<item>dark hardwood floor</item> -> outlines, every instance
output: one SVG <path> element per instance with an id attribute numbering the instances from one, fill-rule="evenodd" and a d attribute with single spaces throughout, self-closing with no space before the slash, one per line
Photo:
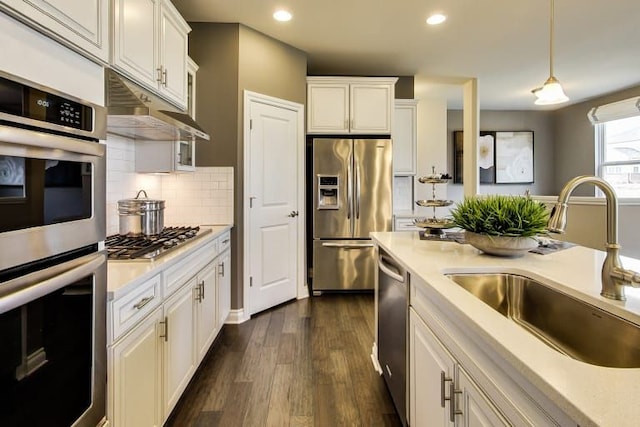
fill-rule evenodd
<path id="1" fill-rule="evenodd" d="M 239 325 L 225 325 L 166 425 L 178 427 L 191 426 L 203 427 L 264 426 L 401 426 L 400 421 L 395 411 L 383 379 L 374 371 L 370 357 L 374 331 L 373 294 L 326 294 L 321 296 L 284 304 L 254 316 L 251 320 Z"/>

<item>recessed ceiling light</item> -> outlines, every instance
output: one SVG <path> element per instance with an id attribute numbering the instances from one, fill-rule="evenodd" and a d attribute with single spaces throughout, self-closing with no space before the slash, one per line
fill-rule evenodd
<path id="1" fill-rule="evenodd" d="M 284 22 L 289 21 L 292 19 L 292 15 L 290 12 L 280 9 L 282 10 L 277 10 L 273 15 L 274 19 L 278 21 Z"/>
<path id="2" fill-rule="evenodd" d="M 438 13 L 436 13 L 427 18 L 426 22 L 430 25 L 437 25 L 442 23 L 447 19 L 445 15 Z"/>

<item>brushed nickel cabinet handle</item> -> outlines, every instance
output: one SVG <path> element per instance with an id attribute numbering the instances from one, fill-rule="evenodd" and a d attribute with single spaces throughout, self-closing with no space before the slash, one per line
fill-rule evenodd
<path id="1" fill-rule="evenodd" d="M 152 300 L 154 299 L 154 296 L 150 296 L 140 300 L 138 303 L 134 304 L 134 306 L 133 307 L 139 310 L 143 308 L 145 306 Z"/>
<path id="2" fill-rule="evenodd" d="M 202 300 L 202 290 L 201 285 L 199 282 L 193 289 L 195 296 L 194 294 L 194 299 L 198 302 L 200 303 Z"/>
<path id="3" fill-rule="evenodd" d="M 223 262 L 218 265 L 219 269 L 218 274 L 223 277 L 225 276 L 225 263 Z"/>
<path id="4" fill-rule="evenodd" d="M 168 334 L 169 336 L 168 330 L 169 332 L 168 325 L 168 317 L 164 317 L 165 320 L 160 322 L 164 327 L 164 334 L 162 334 L 161 333 L 160 338 L 164 338 L 164 342 L 168 342 Z"/>
<path id="5" fill-rule="evenodd" d="M 458 394 L 462 394 L 462 390 L 456 390 L 455 385 L 452 381 L 449 387 L 450 391 L 450 398 L 449 396 L 450 404 L 450 420 L 451 422 L 455 422 L 455 416 L 458 415 L 462 415 L 463 411 L 456 409 L 456 402 L 455 395 Z"/>
<path id="6" fill-rule="evenodd" d="M 205 283 L 203 279 L 200 284 L 201 294 L 201 299 L 204 300 L 205 298 Z"/>
<path id="7" fill-rule="evenodd" d="M 451 381 L 452 383 L 452 379 L 448 378 L 446 378 L 446 373 L 443 371 L 441 371 L 440 379 L 441 391 L 441 407 L 444 408 L 445 406 L 445 402 L 451 399 L 446 397 L 445 392 L 446 386 L 445 388 L 445 383 Z"/>
<path id="8" fill-rule="evenodd" d="M 163 66 L 161 65 L 160 67 L 156 69 L 157 73 L 156 81 L 160 83 L 162 83 L 163 73 Z"/>

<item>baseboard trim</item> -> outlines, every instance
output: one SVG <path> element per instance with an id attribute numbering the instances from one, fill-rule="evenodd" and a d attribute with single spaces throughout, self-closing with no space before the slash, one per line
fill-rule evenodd
<path id="1" fill-rule="evenodd" d="M 249 320 L 250 318 L 251 317 L 246 315 L 244 309 L 231 309 L 226 321 L 225 320 L 225 324 L 240 324 L 245 322 Z"/>
<path id="2" fill-rule="evenodd" d="M 374 342 L 372 346 L 372 352 L 370 356 L 373 364 L 374 368 L 379 375 L 382 375 L 383 373 L 381 366 L 379 363 L 377 355 L 378 354 L 377 347 L 377 343 Z"/>

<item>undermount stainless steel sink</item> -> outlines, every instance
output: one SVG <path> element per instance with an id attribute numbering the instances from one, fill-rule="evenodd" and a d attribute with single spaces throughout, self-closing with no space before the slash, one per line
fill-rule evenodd
<path id="1" fill-rule="evenodd" d="M 640 326 L 623 319 L 587 303 L 569 296 L 536 280 L 521 275 L 501 273 L 458 273 L 445 275 L 454 282 L 504 316 L 510 319 L 554 349 L 577 360 L 600 366 L 620 368 L 640 368 Z"/>

